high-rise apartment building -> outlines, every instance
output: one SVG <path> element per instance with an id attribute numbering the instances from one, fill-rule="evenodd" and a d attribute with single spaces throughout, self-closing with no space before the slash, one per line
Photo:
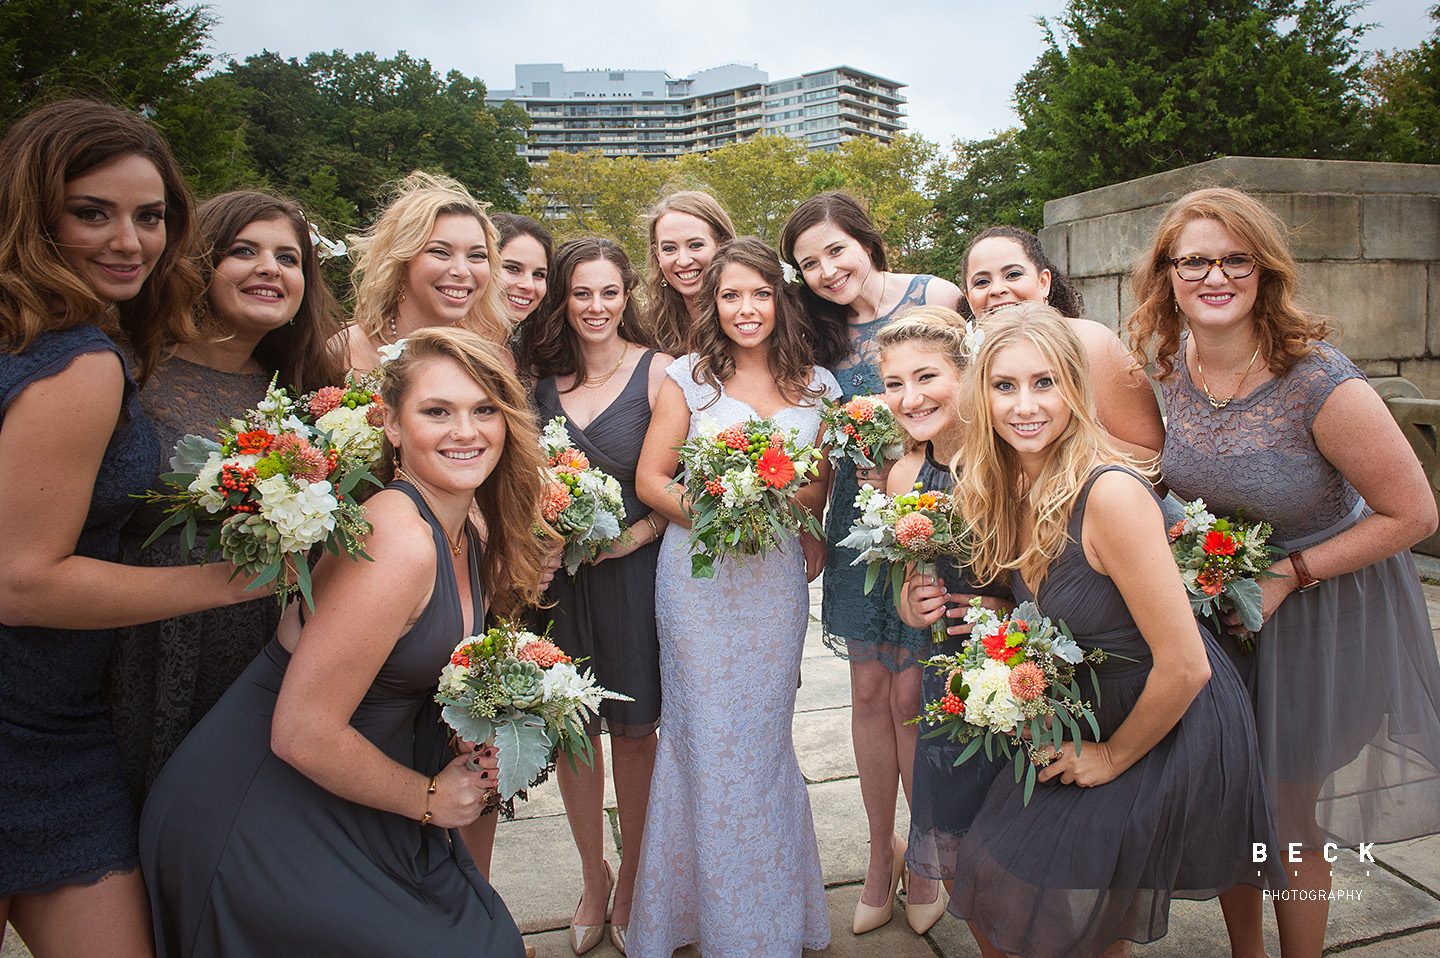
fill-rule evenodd
<path id="1" fill-rule="evenodd" d="M 844 65 L 773 82 L 757 66 L 735 63 L 700 71 L 676 80 L 661 70 L 565 70 L 563 64 L 517 64 L 514 89 L 489 91 L 486 102 L 498 105 L 510 99 L 525 108 L 531 119 L 531 142 L 519 152 L 532 162 L 541 162 L 554 150 L 574 152 L 597 149 L 609 157 L 671 158 L 687 153 L 703 152 L 765 134 L 783 134 L 803 141 L 810 149 L 832 150 L 853 137 L 871 137 L 885 144 L 905 128 L 903 84 Z"/>

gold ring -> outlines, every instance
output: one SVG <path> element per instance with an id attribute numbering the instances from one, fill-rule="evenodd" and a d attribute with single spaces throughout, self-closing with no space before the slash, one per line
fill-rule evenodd
<path id="1" fill-rule="evenodd" d="M 484 806 L 488 808 L 497 806 L 502 803 L 502 798 L 497 788 L 491 787 L 486 790 L 482 795 L 482 802 Z"/>

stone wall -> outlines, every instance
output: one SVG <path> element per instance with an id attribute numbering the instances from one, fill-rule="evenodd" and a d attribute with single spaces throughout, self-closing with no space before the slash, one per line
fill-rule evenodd
<path id="1" fill-rule="evenodd" d="M 1127 275 L 1169 203 L 1190 190 L 1207 186 L 1234 186 L 1249 191 L 1276 212 L 1292 230 L 1291 245 L 1302 270 L 1302 292 L 1309 307 L 1336 319 L 1343 333 L 1337 344 L 1371 376 L 1403 376 L 1417 385 L 1426 398 L 1440 399 L 1440 182 L 1440 165 L 1238 157 L 1227 157 L 1047 202 L 1041 240 L 1048 254 L 1070 276 L 1084 297 L 1087 315 L 1116 329 L 1134 306 Z"/>

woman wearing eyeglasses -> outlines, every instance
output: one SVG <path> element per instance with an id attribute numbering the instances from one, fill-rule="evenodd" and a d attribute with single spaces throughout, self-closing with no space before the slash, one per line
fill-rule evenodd
<path id="1" fill-rule="evenodd" d="M 1211 513 L 1269 521 L 1282 556 L 1260 580 L 1265 621 L 1250 655 L 1228 647 L 1251 691 L 1269 799 L 1276 816 L 1280 847 L 1265 852 L 1284 859 L 1291 895 L 1275 904 L 1284 958 L 1320 955 L 1324 942 L 1331 865 L 1324 857 L 1326 843 L 1391 842 L 1440 831 L 1440 672 L 1428 615 L 1409 547 L 1437 529 L 1437 513 L 1423 470 L 1388 410 L 1361 371 L 1326 340 L 1333 327 L 1296 303 L 1298 276 L 1280 221 L 1253 198 L 1233 189 L 1205 189 L 1188 194 L 1170 208 L 1132 279 L 1138 307 L 1127 322 L 1137 357 L 1154 357 L 1169 416 L 1161 465 L 1164 482 L 1186 501 L 1202 497 Z M 1262 955 L 1260 889 L 1244 889 L 1222 898 L 1234 955 Z"/>

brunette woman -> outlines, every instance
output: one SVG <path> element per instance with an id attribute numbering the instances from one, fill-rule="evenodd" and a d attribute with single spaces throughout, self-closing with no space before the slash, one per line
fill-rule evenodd
<path id="1" fill-rule="evenodd" d="M 721 245 L 733 239 L 736 233 L 729 216 L 713 196 L 701 190 L 683 190 L 666 195 L 646 213 L 648 244 L 646 320 L 662 348 L 677 354 L 685 352 L 688 332 L 703 306 L 699 294 L 703 280 L 703 272 Z"/>

